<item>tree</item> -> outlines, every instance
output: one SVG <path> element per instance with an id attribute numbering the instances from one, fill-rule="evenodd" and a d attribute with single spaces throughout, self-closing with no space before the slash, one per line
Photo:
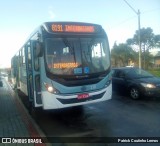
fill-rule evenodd
<path id="1" fill-rule="evenodd" d="M 143 51 L 146 50 L 147 50 L 153 47 L 154 45 L 154 41 L 155 43 L 154 39 L 154 35 L 153 31 L 149 26 L 148 28 L 144 28 L 140 29 L 140 38 L 141 44 Z M 138 38 L 139 32 L 137 29 L 133 37 L 133 38 L 128 39 L 127 42 L 128 45 L 139 45 L 139 40 Z"/>
<path id="2" fill-rule="evenodd" d="M 133 49 L 126 44 L 122 43 L 118 45 L 115 43 L 112 50 L 111 51 L 112 65 L 115 66 L 127 66 L 129 61 L 130 60 L 134 61 L 135 59 L 135 53 L 137 52 L 133 51 Z"/>
<path id="3" fill-rule="evenodd" d="M 145 28 L 140 29 L 140 37 L 142 52 L 142 57 L 141 55 L 142 62 L 143 64 L 142 65 L 144 69 L 147 63 L 148 65 L 150 60 L 151 60 L 151 56 L 149 54 L 149 50 L 154 47 L 156 46 L 160 46 L 160 35 L 154 35 L 153 30 L 149 27 Z M 139 44 L 138 35 L 139 31 L 137 30 L 134 35 L 133 38 L 128 39 L 127 42 L 128 45 L 138 46 Z"/>
<path id="4" fill-rule="evenodd" d="M 154 46 L 158 48 L 160 48 L 160 35 L 155 35 L 154 38 Z"/>

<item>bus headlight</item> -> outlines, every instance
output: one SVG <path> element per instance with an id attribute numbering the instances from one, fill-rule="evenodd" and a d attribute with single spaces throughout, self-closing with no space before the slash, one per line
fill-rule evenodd
<path id="1" fill-rule="evenodd" d="M 51 93 L 58 94 L 60 93 L 58 90 L 51 85 L 47 83 L 44 83 L 46 90 Z"/>
<path id="2" fill-rule="evenodd" d="M 50 86 L 48 86 L 47 91 L 52 93 L 54 90 L 54 88 Z"/>

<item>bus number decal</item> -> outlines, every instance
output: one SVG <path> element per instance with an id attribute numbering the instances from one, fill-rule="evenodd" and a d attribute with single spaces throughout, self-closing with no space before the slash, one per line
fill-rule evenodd
<path id="1" fill-rule="evenodd" d="M 63 32 L 63 28 L 62 25 L 58 25 L 54 24 L 52 26 L 52 31 L 57 32 Z"/>
<path id="2" fill-rule="evenodd" d="M 75 68 L 74 70 L 74 74 L 82 74 L 82 68 Z"/>

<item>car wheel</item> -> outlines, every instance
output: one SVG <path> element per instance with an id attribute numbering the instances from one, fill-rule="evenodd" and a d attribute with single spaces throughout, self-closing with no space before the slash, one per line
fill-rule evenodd
<path id="1" fill-rule="evenodd" d="M 140 92 L 139 91 L 136 87 L 132 87 L 130 90 L 130 97 L 135 100 L 135 99 L 139 99 L 140 97 Z"/>

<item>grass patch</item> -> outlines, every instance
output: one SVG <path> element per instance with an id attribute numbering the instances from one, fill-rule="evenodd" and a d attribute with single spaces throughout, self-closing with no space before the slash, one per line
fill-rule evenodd
<path id="1" fill-rule="evenodd" d="M 160 69 L 156 69 L 158 70 L 149 70 L 150 73 L 158 77 L 160 77 Z"/>

